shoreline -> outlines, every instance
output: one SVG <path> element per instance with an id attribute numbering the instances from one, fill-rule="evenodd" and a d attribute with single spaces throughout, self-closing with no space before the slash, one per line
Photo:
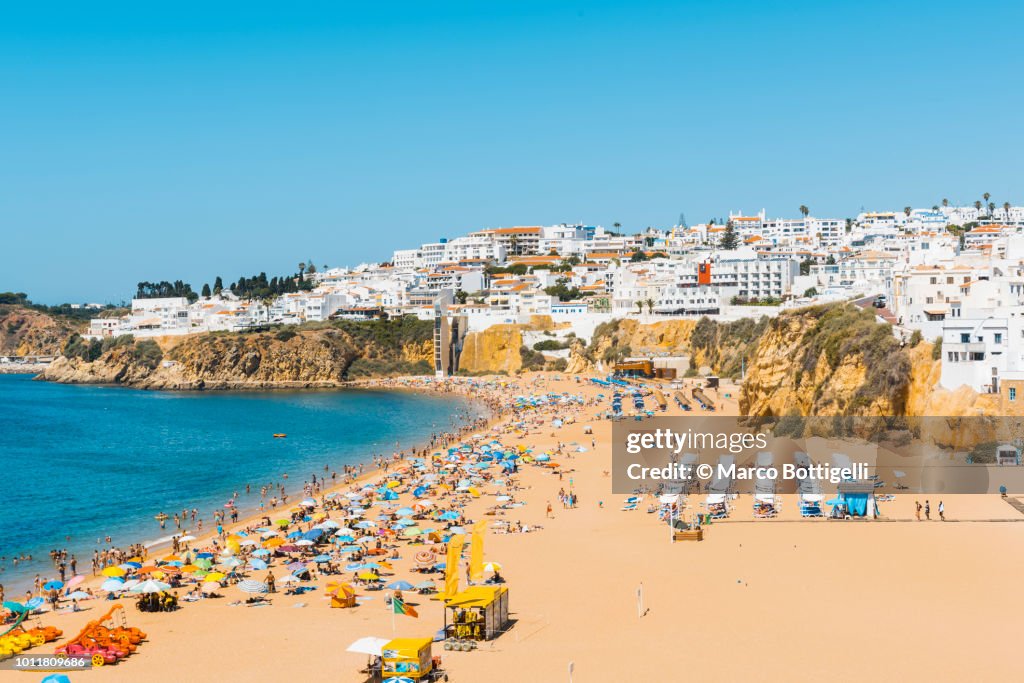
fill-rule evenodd
<path id="1" fill-rule="evenodd" d="M 346 383 L 346 388 L 369 392 L 385 393 L 404 392 L 439 398 L 457 398 L 465 402 L 465 410 L 460 408 L 449 414 L 449 420 L 459 422 L 448 427 L 457 429 L 455 441 L 461 440 L 476 420 L 485 419 L 487 424 L 478 429 L 489 429 L 499 416 L 486 397 L 479 396 L 468 390 L 457 390 L 477 378 L 454 378 L 460 381 L 450 382 L 453 378 L 413 377 L 361 380 L 358 384 Z M 330 487 L 322 489 L 317 495 L 323 495 L 362 480 L 378 475 L 381 471 L 373 460 L 374 454 L 364 454 L 357 460 L 332 466 L 331 470 L 338 475 Z M 141 546 L 151 555 L 172 547 L 174 537 L 187 534 L 194 530 L 184 526 L 180 529 L 168 528 L 160 529 L 150 538 L 136 538 L 106 546 L 120 548 Z M 22 576 L 12 581 L 7 580 L 6 572 L 0 575 L 0 583 L 5 587 L 7 595 L 16 596 L 32 588 L 32 574 L 39 574 L 43 579 L 58 578 L 57 569 L 43 557 L 33 556 L 33 562 L 43 562 L 45 570 L 32 569 Z M 239 507 L 239 522 L 223 522 L 224 530 L 242 528 L 267 515 L 276 512 L 268 506 L 261 514 L 258 506 L 262 499 L 255 485 L 250 494 L 254 501 L 252 506 Z M 440 432 L 431 432 L 429 426 L 425 426 L 422 437 L 401 449 L 401 462 L 405 462 L 406 454 L 430 449 L 431 437 L 452 433 L 440 426 Z M 86 575 L 86 580 L 79 586 L 83 589 L 94 583 L 100 583 L 104 577 L 91 574 L 91 554 L 78 558 L 78 573 Z M 216 522 L 199 515 L 204 522 L 204 531 L 196 535 L 195 545 L 216 535 Z M 289 492 L 289 503 L 278 503 L 276 510 L 290 509 L 302 494 L 301 490 Z M 136 387 L 114 384 L 71 383 L 53 382 L 57 384 L 76 384 L 140 390 Z M 352 480 L 342 472 L 346 468 L 364 469 Z M 224 491 L 222 499 L 232 498 L 230 491 Z M 141 520 L 152 519 L 151 515 L 142 512 Z M 402 386 L 378 383 L 383 382 L 403 382 Z M 94 543 L 88 542 L 90 552 L 96 549 Z M 271 490 L 264 499 L 268 500 L 275 495 Z M 99 530 L 95 533 L 102 538 L 106 531 Z M 235 491 L 245 491 L 243 482 Z M 156 391 L 175 391 L 169 388 Z M 280 473 L 274 477 L 280 482 Z"/>

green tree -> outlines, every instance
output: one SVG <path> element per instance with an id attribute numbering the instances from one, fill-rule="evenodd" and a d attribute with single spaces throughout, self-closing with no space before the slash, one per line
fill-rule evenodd
<path id="1" fill-rule="evenodd" d="M 654 303 L 653 299 L 647 298 L 644 303 L 646 305 L 649 314 L 653 314 L 653 310 L 655 302 Z"/>
<path id="2" fill-rule="evenodd" d="M 201 295 L 206 298 L 209 298 L 211 295 L 211 289 L 209 283 L 204 283 L 201 291 Z"/>
<path id="3" fill-rule="evenodd" d="M 811 287 L 804 291 L 803 296 L 807 298 L 812 298 L 817 296 L 818 292 L 815 287 Z"/>
<path id="4" fill-rule="evenodd" d="M 649 259 L 648 255 L 644 252 L 639 250 L 632 254 L 630 261 L 633 262 L 639 262 L 648 261 Z"/>
<path id="5" fill-rule="evenodd" d="M 726 225 L 718 246 L 724 250 L 735 250 L 740 245 L 739 236 L 736 231 L 732 221 L 728 221 Z"/>
<path id="6" fill-rule="evenodd" d="M 308 263 L 307 269 L 307 273 L 309 274 L 313 274 L 317 272 L 316 266 L 315 265 L 311 258 Z"/>
<path id="7" fill-rule="evenodd" d="M 213 291 L 214 294 L 218 295 L 222 292 L 223 288 L 223 282 L 221 276 L 216 276 Z"/>
<path id="8" fill-rule="evenodd" d="M 809 214 L 809 209 L 806 205 L 802 205 L 799 207 L 799 211 L 805 219 L 806 219 Z"/>
<path id="9" fill-rule="evenodd" d="M 949 206 L 949 201 L 947 198 L 943 198 L 941 201 L 943 207 L 946 208 Z"/>
<path id="10" fill-rule="evenodd" d="M 465 304 L 468 297 L 468 293 L 460 289 L 456 291 L 455 296 L 456 299 L 459 304 Z"/>
<path id="11" fill-rule="evenodd" d="M 910 217 L 912 211 L 912 207 L 908 206 L 905 206 L 903 210 L 906 217 Z"/>
<path id="12" fill-rule="evenodd" d="M 305 262 L 300 262 L 298 265 L 298 270 L 299 278 L 302 279 L 306 266 Z"/>

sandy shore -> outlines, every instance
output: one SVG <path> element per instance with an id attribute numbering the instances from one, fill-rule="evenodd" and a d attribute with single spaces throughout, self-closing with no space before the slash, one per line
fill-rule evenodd
<path id="1" fill-rule="evenodd" d="M 599 409 L 588 405 L 573 416 L 560 408 L 535 411 L 546 426 L 521 438 L 509 433 L 500 437 L 506 445 L 522 443 L 541 451 L 563 443 L 597 441 L 597 449 L 562 460 L 562 476 L 538 467 L 522 467 L 517 497 L 527 504 L 503 517 L 545 527 L 536 533 L 487 536 L 486 558 L 503 563 L 515 625 L 508 633 L 470 653 L 451 653 L 435 647 L 453 681 L 568 681 L 568 663 L 574 663 L 576 682 L 639 680 L 839 680 L 946 681 L 1012 679 L 1017 674 L 1011 617 L 1019 608 L 1013 570 L 1024 557 L 1024 516 L 997 496 L 946 497 L 947 523 L 914 521 L 914 496 L 901 494 L 882 506 L 883 521 L 800 520 L 795 500 L 785 496 L 779 519 L 754 521 L 749 496 L 739 498 L 731 519 L 708 526 L 704 543 L 669 543 L 667 528 L 644 510 L 621 511 L 623 496 L 610 494 L 610 422 L 594 419 Z M 356 609 L 329 609 L 320 590 L 301 596 L 274 595 L 271 607 L 229 606 L 241 593 L 228 586 L 225 599 L 200 601 L 168 614 L 142 614 L 126 599 L 128 622 L 150 634 L 136 653 L 118 665 L 72 675 L 74 681 L 157 681 L 201 671 L 204 679 L 223 681 L 358 681 L 366 657 L 345 652 L 346 645 L 362 636 L 392 637 L 392 620 L 380 591 Z M 420 618 L 396 617 L 396 633 L 403 636 L 430 636 L 443 625 L 439 602 L 416 596 Z M 532 385 L 533 377 L 519 381 L 518 392 L 563 391 L 594 398 L 601 388 L 569 378 Z M 85 612 L 41 616 L 41 623 L 59 625 L 69 637 L 111 603 L 88 600 Z M 571 479 L 580 501 L 578 509 L 562 510 L 556 494 Z M 409 571 L 413 553 L 403 548 L 393 579 L 419 580 Z M 486 497 L 470 502 L 465 516 L 477 519 L 494 500 Z M 577 420 L 556 430 L 549 422 L 555 414 Z M 735 400 L 726 400 L 722 414 L 736 414 Z M 555 506 L 552 520 L 544 517 L 548 500 Z M 690 499 L 690 509 L 699 509 L 702 495 Z M 643 593 L 643 613 L 638 613 L 638 589 Z M 594 436 L 584 434 L 583 425 L 592 425 Z M 52 643 L 33 652 L 52 652 Z"/>

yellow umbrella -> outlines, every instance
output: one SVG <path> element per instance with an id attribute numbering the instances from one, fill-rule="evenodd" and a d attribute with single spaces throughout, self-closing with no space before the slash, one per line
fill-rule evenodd
<path id="1" fill-rule="evenodd" d="M 211 572 L 204 577 L 204 580 L 208 582 L 213 581 L 220 581 L 225 578 L 225 574 L 221 572 Z"/>
<path id="2" fill-rule="evenodd" d="M 119 567 L 115 566 L 111 566 L 102 570 L 102 575 L 109 577 L 120 577 L 126 574 L 125 570 Z"/>
<path id="3" fill-rule="evenodd" d="M 479 490 L 475 487 L 469 487 L 468 492 L 474 497 L 478 498 L 481 494 Z"/>
<path id="4" fill-rule="evenodd" d="M 182 572 L 189 573 L 201 570 L 200 568 L 192 564 L 187 564 L 180 568 Z"/>
<path id="5" fill-rule="evenodd" d="M 165 557 L 160 561 L 164 562 L 168 562 L 181 561 L 180 557 L 172 554 Z"/>
<path id="6" fill-rule="evenodd" d="M 270 548 L 278 547 L 285 544 L 284 538 L 276 537 L 272 537 L 263 543 L 263 547 Z"/>
<path id="7" fill-rule="evenodd" d="M 491 561 L 484 564 L 484 571 L 496 572 L 502 570 L 502 565 L 498 562 Z"/>
<path id="8" fill-rule="evenodd" d="M 141 563 L 142 562 L 142 558 L 137 556 L 135 557 L 130 558 L 126 561 L 131 562 L 137 562 Z"/>
<path id="9" fill-rule="evenodd" d="M 395 480 L 391 480 L 387 482 L 386 486 L 389 488 L 397 488 L 401 483 Z"/>
<path id="10" fill-rule="evenodd" d="M 373 581 L 380 580 L 380 577 L 376 574 L 372 572 L 363 572 L 357 575 L 360 579 L 369 581 Z"/>

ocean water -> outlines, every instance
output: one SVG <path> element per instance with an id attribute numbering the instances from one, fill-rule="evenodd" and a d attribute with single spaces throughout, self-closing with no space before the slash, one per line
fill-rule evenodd
<path id="1" fill-rule="evenodd" d="M 79 573 L 87 572 L 97 539 L 109 535 L 116 546 L 165 538 L 174 530 L 173 518 L 162 531 L 153 515 L 197 507 L 207 530 L 213 515 L 237 490 L 241 511 L 257 509 L 260 485 L 289 475 L 285 484 L 290 503 L 299 499 L 303 482 L 346 464 L 365 462 L 376 453 L 391 454 L 395 448 L 424 443 L 432 432 L 446 430 L 472 416 L 482 415 L 482 408 L 464 398 L 384 391 L 153 392 L 114 387 L 64 385 L 32 381 L 30 375 L 0 375 L 0 479 L 3 483 L 0 502 L 0 582 L 9 590 L 25 586 L 35 574 L 53 575 L 48 550 L 65 547 L 77 555 Z M 33 554 L 32 563 L 12 565 L 12 556 Z M 276 432 L 287 433 L 285 440 L 272 438 Z M 252 494 L 245 495 L 245 484 L 252 484 Z"/>

